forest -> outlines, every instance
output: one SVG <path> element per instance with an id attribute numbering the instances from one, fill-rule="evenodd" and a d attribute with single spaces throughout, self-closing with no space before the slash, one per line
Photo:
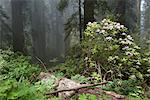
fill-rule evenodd
<path id="1" fill-rule="evenodd" d="M 150 0 L 0 0 L 0 100 L 150 100 Z"/>

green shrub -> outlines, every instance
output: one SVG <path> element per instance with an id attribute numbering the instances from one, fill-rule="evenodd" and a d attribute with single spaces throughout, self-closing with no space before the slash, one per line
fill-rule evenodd
<path id="1" fill-rule="evenodd" d="M 88 78 L 84 77 L 86 76 L 82 76 L 78 74 L 76 75 L 71 77 L 71 80 L 73 80 L 79 83 L 88 83 Z"/>
<path id="2" fill-rule="evenodd" d="M 29 81 L 25 80 L 24 80 L 20 82 L 15 81 L 17 80 L 12 79 L 8 79 L 6 80 L 0 81 L 1 82 L 0 87 L 0 100 L 46 100 L 46 98 L 43 94 L 42 92 L 38 92 L 36 88 L 32 85 L 31 85 Z"/>
<path id="3" fill-rule="evenodd" d="M 37 90 L 44 93 L 49 92 L 53 90 L 54 90 L 54 89 L 56 86 L 55 81 L 56 83 L 57 78 L 55 76 L 51 76 L 51 78 L 49 79 L 42 80 L 37 82 L 36 81 L 34 85 L 37 89 Z"/>
<path id="4" fill-rule="evenodd" d="M 0 50 L 0 75 L 3 76 L 4 79 L 9 78 L 14 78 L 18 80 L 21 78 L 26 79 L 28 79 L 32 77 L 32 75 L 36 76 L 40 71 L 40 69 L 38 65 L 31 64 L 30 61 L 29 57 L 28 57 L 21 55 L 16 54 L 8 50 Z"/>
<path id="5" fill-rule="evenodd" d="M 104 19 L 101 23 L 94 22 L 88 24 L 86 29 L 84 33 L 84 38 L 80 44 L 72 48 L 72 49 L 68 56 L 66 61 L 62 66 L 63 71 L 70 75 L 70 74 L 73 75 L 84 72 L 92 73 L 95 72 L 100 75 L 100 79 L 101 81 L 110 77 L 112 79 L 119 78 L 124 79 L 128 79 L 130 78 L 139 80 L 143 81 L 149 79 L 144 77 L 149 77 L 150 73 L 149 74 L 150 65 L 149 61 L 149 57 L 147 57 L 140 52 L 141 48 L 134 43 L 134 40 L 130 34 L 129 36 L 127 29 L 124 25 L 120 25 L 120 23 L 114 22 L 108 19 Z M 111 75 L 107 76 L 107 72 L 111 72 Z"/>
<path id="6" fill-rule="evenodd" d="M 85 38 L 83 42 L 83 49 L 84 49 L 86 53 L 86 57 L 89 61 L 90 58 L 90 62 L 89 67 L 93 67 L 98 66 L 102 70 L 103 67 L 105 73 L 110 70 L 113 72 L 114 77 L 125 78 L 127 78 L 133 74 L 133 71 L 137 71 L 138 73 L 137 68 L 141 65 L 140 61 L 141 59 L 139 50 L 140 48 L 135 44 L 133 39 L 127 32 L 127 28 L 126 28 L 122 25 L 120 25 L 120 23 L 113 22 L 109 20 L 104 19 L 100 24 L 95 22 L 93 23 L 89 23 L 87 28 L 85 31 Z M 136 75 L 136 76 L 141 79 L 144 78 L 140 76 L 140 71 L 138 75 Z"/>
<path id="7" fill-rule="evenodd" d="M 84 70 L 84 66 L 83 68 L 84 64 L 84 59 L 83 59 L 79 56 L 78 55 L 76 52 L 73 52 L 77 50 L 72 49 L 71 51 L 74 51 L 72 52 L 70 53 L 73 53 L 69 55 L 71 56 L 67 56 L 65 60 L 65 63 L 58 65 L 60 70 L 58 71 L 65 73 L 66 76 L 70 77 L 70 75 L 73 76 L 77 74 L 81 73 L 82 70 Z"/>
<path id="8" fill-rule="evenodd" d="M 139 96 L 144 94 L 144 93 L 141 87 L 139 85 L 138 87 L 138 82 L 135 80 L 130 80 L 132 79 L 128 80 L 123 80 L 117 79 L 113 80 L 113 81 L 108 83 L 105 88 L 104 86 L 103 89 L 116 92 L 117 93 L 124 95 L 132 95 Z"/>
<path id="9" fill-rule="evenodd" d="M 17 54 L 9 50 L 0 50 L 0 100 L 46 100 L 46 98 L 44 95 L 45 90 L 45 87 L 43 87 L 44 89 L 40 88 L 42 90 L 39 90 L 39 86 L 40 87 L 44 86 L 43 85 L 34 85 L 34 83 L 36 80 L 36 78 L 40 71 L 40 69 L 38 65 L 31 64 L 29 58 L 20 54 Z"/>

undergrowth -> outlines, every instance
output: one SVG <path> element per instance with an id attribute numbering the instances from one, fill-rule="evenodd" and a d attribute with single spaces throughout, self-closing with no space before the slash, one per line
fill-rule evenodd
<path id="1" fill-rule="evenodd" d="M 150 55 L 142 50 L 143 49 L 134 42 L 134 38 L 130 35 L 126 27 L 125 26 L 120 24 L 121 23 L 114 22 L 108 19 L 104 19 L 101 23 L 95 22 L 91 23 L 89 22 L 86 29 L 84 33 L 84 39 L 80 42 L 82 43 L 78 44 L 71 48 L 70 52 L 69 52 L 67 57 L 65 63 L 61 64 L 60 67 L 60 71 L 65 73 L 66 76 L 70 77 L 71 75 L 74 76 L 77 74 L 83 75 L 89 78 L 90 82 L 94 82 L 111 81 L 113 82 L 113 88 L 109 86 L 106 90 L 111 90 L 119 93 L 125 95 L 139 96 L 143 95 L 143 90 L 142 85 L 145 84 L 148 86 L 150 85 Z M 122 83 L 119 85 L 116 84 L 116 80 Z"/>
<path id="2" fill-rule="evenodd" d="M 46 100 L 46 98 L 43 91 L 39 91 L 35 84 L 37 75 L 38 75 L 41 70 L 39 66 L 37 65 L 31 64 L 30 61 L 29 57 L 24 56 L 20 54 L 15 53 L 9 50 L 0 50 L 0 100 Z"/>
<path id="3" fill-rule="evenodd" d="M 145 91 L 143 86 L 150 86 L 150 54 L 144 53 L 139 46 L 135 44 L 134 40 L 131 35 L 128 34 L 127 28 L 120 24 L 116 22 L 111 22 L 113 21 L 105 19 L 100 23 L 95 22 L 93 23 L 89 23 L 84 33 L 84 38 L 81 43 L 76 45 L 71 49 L 66 58 L 65 63 L 56 66 L 60 67 L 59 68 L 51 79 L 44 81 L 37 78 L 40 72 L 42 71 L 39 65 L 32 64 L 30 57 L 24 56 L 20 54 L 15 53 L 9 50 L 0 50 L 0 100 L 46 100 L 48 99 L 45 94 L 47 92 L 54 91 L 56 86 L 55 85 L 55 80 L 64 77 L 69 78 L 77 82 L 82 84 L 103 82 L 105 81 L 109 81 L 107 85 L 102 87 L 104 90 L 113 91 L 120 94 L 125 95 L 134 100 L 136 98 L 141 98 L 146 100 L 145 95 Z M 84 100 L 87 95 L 83 95 L 79 95 L 79 100 Z M 95 100 L 95 95 L 88 95 L 91 100 Z M 53 99 L 56 100 L 59 98 L 52 96 Z"/>

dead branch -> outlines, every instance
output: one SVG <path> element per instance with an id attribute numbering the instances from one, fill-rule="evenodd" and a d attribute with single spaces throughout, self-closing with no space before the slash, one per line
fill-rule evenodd
<path id="1" fill-rule="evenodd" d="M 110 70 L 108 71 L 104 74 L 103 81 L 107 81 L 106 78 L 109 73 L 111 74 L 114 73 Z"/>
<path id="2" fill-rule="evenodd" d="M 104 94 L 105 92 L 105 94 L 115 98 L 117 99 L 121 99 L 125 100 L 125 96 L 118 94 L 114 93 L 116 92 L 107 91 L 103 91 Z"/>
<path id="3" fill-rule="evenodd" d="M 102 95 L 97 93 L 101 93 L 104 94 L 113 98 L 116 98 L 112 100 L 117 100 L 115 99 L 119 100 L 117 99 L 121 100 L 125 100 L 125 96 L 118 94 L 114 92 L 102 90 L 101 88 L 89 89 L 83 88 L 85 89 L 80 89 L 78 92 L 78 93 L 83 94 L 89 94 L 98 95 Z"/>
<path id="4" fill-rule="evenodd" d="M 102 72 L 101 67 L 99 62 L 96 62 L 95 67 L 97 69 L 98 73 L 100 75 L 101 81 L 102 79 Z"/>
<path id="5" fill-rule="evenodd" d="M 58 90 L 53 92 L 47 93 L 45 94 L 48 95 L 55 94 L 60 92 L 71 91 L 76 91 L 80 89 L 94 86 L 103 85 L 109 83 L 107 82 L 101 82 L 103 83 L 93 84 L 84 85 L 74 88 L 68 89 Z"/>
<path id="6" fill-rule="evenodd" d="M 44 69 L 47 73 L 48 71 L 45 65 L 41 59 L 37 57 L 34 57 L 43 65 L 41 66 L 45 68 Z"/>

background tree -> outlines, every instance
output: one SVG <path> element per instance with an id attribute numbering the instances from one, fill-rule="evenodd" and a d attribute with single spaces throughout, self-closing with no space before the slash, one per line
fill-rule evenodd
<path id="1" fill-rule="evenodd" d="M 13 47 L 14 51 L 18 51 L 24 53 L 25 53 L 25 47 L 24 40 L 23 25 L 23 12 L 22 12 L 24 4 L 25 4 L 25 0 L 19 0 L 21 1 L 16 0 L 12 0 L 11 2 L 12 8 L 12 24 L 13 38 Z"/>
<path id="2" fill-rule="evenodd" d="M 88 22 L 94 22 L 95 21 L 94 14 L 95 5 L 96 1 L 94 0 L 84 0 L 84 29 L 86 29 L 86 24 L 87 26 Z"/>
<path id="3" fill-rule="evenodd" d="M 80 40 L 81 40 L 83 36 L 82 31 L 86 28 L 86 24 L 89 22 L 91 22 L 95 21 L 94 14 L 94 12 L 96 0 L 76 0 L 76 3 L 77 1 L 79 5 L 78 6 L 79 10 L 72 15 L 70 19 L 69 17 L 67 24 L 66 22 L 66 31 L 68 34 L 66 36 L 67 39 L 70 34 L 73 28 L 71 29 L 69 28 L 72 28 L 67 26 L 71 26 L 75 27 L 74 26 L 79 30 L 80 34 Z M 70 0 L 60 0 L 59 5 L 58 3 L 58 8 L 61 12 L 65 10 L 64 9 L 69 5 Z M 84 13 L 82 13 L 81 9 L 83 8 L 84 9 Z M 76 18 L 79 18 L 77 22 Z M 79 25 L 75 25 L 75 23 L 77 24 Z M 83 6 L 82 4 L 83 1 Z"/>
<path id="4" fill-rule="evenodd" d="M 120 23 L 124 25 L 126 24 L 125 21 L 125 16 L 126 8 L 126 4 L 127 0 L 118 0 L 117 2 L 116 11 L 115 9 L 116 13 L 117 15 L 118 13 L 118 18 L 119 20 L 118 19 L 119 23 Z"/>
<path id="5" fill-rule="evenodd" d="M 33 3 L 34 4 L 32 9 L 33 9 L 31 17 L 32 19 L 31 18 L 32 22 L 31 21 L 32 26 L 31 24 L 32 30 L 32 36 L 34 48 L 33 47 L 33 52 L 35 56 L 45 61 L 46 61 L 46 53 L 45 55 L 46 49 L 45 51 L 46 47 L 46 39 L 45 24 L 45 15 L 44 8 L 45 10 L 44 6 L 45 8 L 44 1 L 42 0 L 34 0 Z"/>
<path id="6" fill-rule="evenodd" d="M 4 42 L 6 42 L 5 39 L 6 39 L 4 35 L 6 32 L 12 32 L 12 30 L 9 25 L 6 21 L 11 18 L 9 17 L 8 16 L 4 10 L 2 6 L 0 6 L 0 28 L 1 26 L 0 31 L 0 39 L 1 41 L 0 42 L 1 48 L 5 48 L 6 46 L 5 44 L 4 46 Z M 10 45 L 11 44 L 7 44 L 7 46 Z M 9 39 L 8 36 L 7 39 Z"/>
<path id="7" fill-rule="evenodd" d="M 150 0 L 145 0 L 146 5 L 145 6 L 145 14 L 144 18 L 145 20 L 144 25 L 145 29 L 145 33 L 147 36 L 150 32 L 150 27 L 149 29 L 150 23 Z"/>

